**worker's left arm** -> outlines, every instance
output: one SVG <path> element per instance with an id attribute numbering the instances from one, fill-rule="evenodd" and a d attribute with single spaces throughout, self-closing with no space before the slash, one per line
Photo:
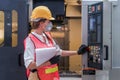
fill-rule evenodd
<path id="1" fill-rule="evenodd" d="M 89 53 L 90 51 L 89 47 L 83 44 L 82 44 L 77 51 L 73 51 L 63 50 L 62 49 L 61 56 L 68 56 L 75 55 L 79 55 L 83 54 L 87 52 Z"/>

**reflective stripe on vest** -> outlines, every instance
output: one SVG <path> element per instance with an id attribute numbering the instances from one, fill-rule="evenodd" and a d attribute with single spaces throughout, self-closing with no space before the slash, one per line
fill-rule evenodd
<path id="1" fill-rule="evenodd" d="M 55 68 L 50 68 L 45 70 L 45 72 L 46 74 L 53 73 L 57 71 L 58 71 L 58 66 L 53 67 Z"/>

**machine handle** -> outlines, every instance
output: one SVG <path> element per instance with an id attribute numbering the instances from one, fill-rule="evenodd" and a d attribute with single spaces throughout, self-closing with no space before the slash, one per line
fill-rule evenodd
<path id="1" fill-rule="evenodd" d="M 108 60 L 108 50 L 109 50 L 107 45 L 104 45 L 104 60 Z"/>

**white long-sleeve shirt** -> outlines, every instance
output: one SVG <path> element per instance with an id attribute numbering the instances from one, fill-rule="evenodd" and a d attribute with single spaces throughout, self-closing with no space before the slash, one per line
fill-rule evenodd
<path id="1" fill-rule="evenodd" d="M 25 41 L 26 43 L 25 43 L 25 50 L 24 50 L 24 63 L 25 63 L 26 69 L 32 61 L 34 61 L 34 53 L 35 53 L 35 47 L 34 47 L 34 44 L 29 37 L 26 38 L 26 41 Z M 41 40 L 42 42 L 45 42 L 46 44 L 49 45 L 49 42 L 46 36 L 44 33 L 42 35 L 40 35 L 34 32 L 31 33 L 34 34 L 38 39 Z M 55 46 L 56 46 L 56 52 L 57 52 L 57 55 L 61 55 L 62 54 L 62 50 L 59 47 L 58 45 L 56 45 L 55 41 L 53 40 Z M 43 36 L 45 37 L 43 38 Z M 44 39 L 44 38 L 46 38 Z"/>

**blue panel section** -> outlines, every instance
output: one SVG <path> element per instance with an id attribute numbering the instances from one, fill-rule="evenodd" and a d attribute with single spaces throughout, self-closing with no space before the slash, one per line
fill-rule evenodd
<path id="1" fill-rule="evenodd" d="M 56 18 L 57 15 L 64 15 L 64 1 L 38 1 L 40 2 L 35 2 L 33 7 L 39 6 L 42 5 L 49 7 L 49 8 L 51 11 L 54 18 Z"/>

